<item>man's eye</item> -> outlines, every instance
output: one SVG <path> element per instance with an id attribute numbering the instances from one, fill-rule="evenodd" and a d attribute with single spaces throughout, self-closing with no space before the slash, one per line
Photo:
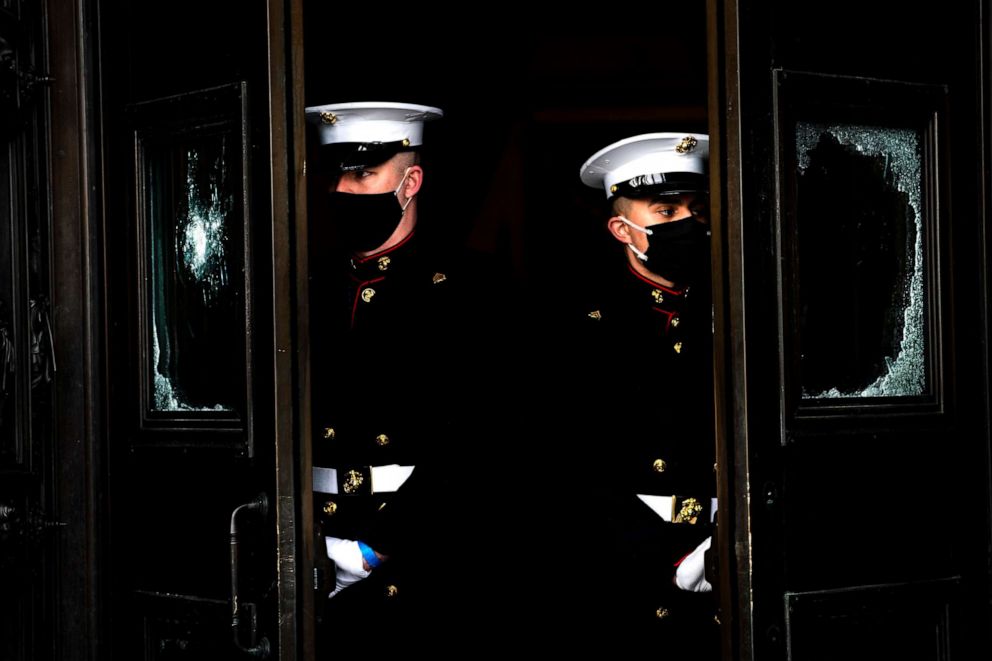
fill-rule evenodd
<path id="1" fill-rule="evenodd" d="M 363 170 L 358 173 L 358 178 L 363 179 L 371 176 L 375 173 L 374 172 L 366 170 Z"/>
<path id="2" fill-rule="evenodd" d="M 655 212 L 661 215 L 667 217 L 671 217 L 675 215 L 675 209 L 669 208 L 660 208 Z"/>

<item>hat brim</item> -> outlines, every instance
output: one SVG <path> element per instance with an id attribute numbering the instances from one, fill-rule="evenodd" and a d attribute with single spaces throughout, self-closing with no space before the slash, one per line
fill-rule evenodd
<path id="1" fill-rule="evenodd" d="M 400 152 L 417 150 L 402 141 L 381 143 L 335 143 L 320 146 L 317 150 L 317 171 L 329 174 L 340 174 L 345 172 L 368 169 L 383 164 Z"/>
<path id="2" fill-rule="evenodd" d="M 611 187 L 609 201 L 617 197 L 640 198 L 660 195 L 690 193 L 704 193 L 708 191 L 708 178 L 704 175 L 697 173 L 686 172 L 682 173 L 666 173 L 666 182 L 636 186 L 626 182 L 621 182 Z"/>

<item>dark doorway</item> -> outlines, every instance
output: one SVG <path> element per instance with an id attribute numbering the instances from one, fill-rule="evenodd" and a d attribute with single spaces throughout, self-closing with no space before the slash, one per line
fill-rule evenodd
<path id="1" fill-rule="evenodd" d="M 591 154 L 614 141 L 641 133 L 671 131 L 704 132 L 708 131 L 706 26 L 704 6 L 666 7 L 644 12 L 637 20 L 645 26 L 654 19 L 665 26 L 663 40 L 647 29 L 625 29 L 622 37 L 603 29 L 595 15 L 570 17 L 568 29 L 539 21 L 510 25 L 505 17 L 479 15 L 472 20 L 486 24 L 486 30 L 451 32 L 442 40 L 424 39 L 413 25 L 378 26 L 372 39 L 367 30 L 350 28 L 368 21 L 363 9 L 304 2 L 306 106 L 368 100 L 407 102 L 443 108 L 445 119 L 427 125 L 426 159 L 430 160 L 418 234 L 429 230 L 453 251 L 474 250 L 505 296 L 490 302 L 495 316 L 504 315 L 517 332 L 500 338 L 509 348 L 470 337 L 465 343 L 483 353 L 513 353 L 502 366 L 514 365 L 506 390 L 489 394 L 504 420 L 480 419 L 466 433 L 466 443 L 485 437 L 487 426 L 503 424 L 514 430 L 491 444 L 485 460 L 508 471 L 502 481 L 513 484 L 515 472 L 552 464 L 554 451 L 566 463 L 574 452 L 562 440 L 549 440 L 550 420 L 541 420 L 529 429 L 523 422 L 546 393 L 531 395 L 535 380 L 547 382 L 547 341 L 570 347 L 576 338 L 554 335 L 552 327 L 578 313 L 585 288 L 595 288 L 602 272 L 619 263 L 623 253 L 607 233 L 604 194 L 581 185 L 578 169 Z M 312 175 L 308 166 L 308 213 L 311 271 L 334 253 L 324 207 L 327 181 Z M 492 507 L 528 507 L 523 491 L 518 494 L 483 493 L 471 497 Z M 496 587 L 483 568 L 465 578 Z M 310 306 L 326 305 L 321 289 L 310 293 Z M 501 615 L 511 630 L 519 613 L 511 609 Z M 536 496 L 530 506 L 550 508 L 552 500 Z M 533 633 L 549 644 L 555 634 L 537 629 Z M 561 507 L 578 511 L 582 495 Z M 310 133 L 309 155 L 316 152 L 315 135 Z M 472 609 L 475 597 L 466 596 L 465 609 Z M 591 580 L 589 576 L 575 576 L 576 585 Z M 322 516 L 317 502 L 313 519 Z M 519 594 L 525 602 L 527 586 Z"/>

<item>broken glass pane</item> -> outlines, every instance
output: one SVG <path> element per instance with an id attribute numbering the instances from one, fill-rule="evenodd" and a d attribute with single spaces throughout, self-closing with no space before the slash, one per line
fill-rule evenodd
<path id="1" fill-rule="evenodd" d="M 151 229 L 150 252 L 151 289 L 150 296 L 150 330 L 153 409 L 160 411 L 231 411 L 240 408 L 245 386 L 244 261 L 239 142 L 233 135 L 222 133 L 147 145 L 147 199 Z"/>
<path id="2" fill-rule="evenodd" d="M 914 130 L 863 126 L 798 123 L 796 132 L 798 172 L 797 213 L 800 284 L 799 336 L 802 395 L 803 399 L 910 396 L 925 394 L 927 387 L 925 254 L 921 184 L 922 159 L 920 135 Z"/>

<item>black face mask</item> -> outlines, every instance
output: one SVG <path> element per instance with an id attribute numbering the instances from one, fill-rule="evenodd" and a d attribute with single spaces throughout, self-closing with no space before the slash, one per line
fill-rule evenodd
<path id="1" fill-rule="evenodd" d="M 633 227 L 641 231 L 646 231 L 649 245 L 647 253 L 641 253 L 630 246 L 651 272 L 661 276 L 679 285 L 691 284 L 699 281 L 710 272 L 708 227 L 691 216 L 686 218 L 664 223 L 654 224 L 642 229 L 628 222 Z"/>
<path id="2" fill-rule="evenodd" d="M 404 209 L 400 206 L 394 193 L 357 194 L 334 191 L 330 197 L 330 214 L 346 248 L 354 252 L 365 252 L 375 249 L 386 241 L 396 228 L 402 217 Z"/>

